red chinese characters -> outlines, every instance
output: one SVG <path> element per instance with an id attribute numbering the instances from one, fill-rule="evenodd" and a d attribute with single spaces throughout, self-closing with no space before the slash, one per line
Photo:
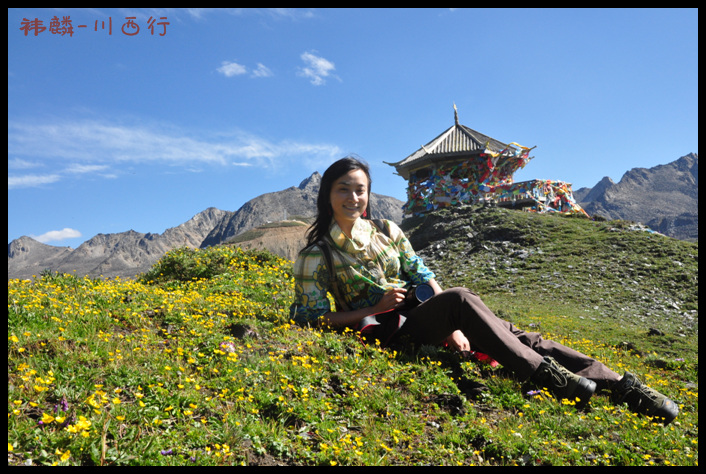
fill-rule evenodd
<path id="1" fill-rule="evenodd" d="M 35 37 L 48 30 L 51 34 L 63 36 L 67 34 L 72 37 L 74 33 L 74 28 L 70 16 L 63 16 L 61 20 L 56 16 L 51 18 L 48 29 L 44 24 L 43 20 L 36 18 L 32 20 L 25 18 L 22 19 L 19 29 L 24 32 L 24 36 L 28 36 L 31 32 Z M 162 28 L 157 28 L 158 36 L 165 36 L 167 31 L 167 25 L 171 24 L 167 20 L 167 16 L 159 17 L 159 22 L 151 15 L 145 25 L 153 37 L 155 33 L 155 25 Z M 120 30 L 125 36 L 137 36 L 140 32 L 140 23 L 135 15 L 131 17 L 125 17 L 126 22 L 122 24 Z M 100 31 L 105 31 L 107 26 L 108 35 L 112 35 L 113 31 L 112 16 L 106 20 L 95 20 L 93 31 L 98 32 L 100 27 Z M 76 28 L 87 28 L 89 25 L 76 25 Z"/>

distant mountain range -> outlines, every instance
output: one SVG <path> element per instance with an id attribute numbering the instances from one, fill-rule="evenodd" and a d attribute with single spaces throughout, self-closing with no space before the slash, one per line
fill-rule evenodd
<path id="1" fill-rule="evenodd" d="M 54 271 L 79 275 L 132 278 L 138 273 L 146 272 L 165 253 L 173 248 L 185 246 L 197 248 L 208 234 L 226 215 L 226 211 L 210 208 L 201 212 L 188 221 L 176 227 L 168 229 L 162 234 L 149 233 L 145 234 L 130 230 L 125 232 L 108 234 L 99 234 L 88 240 L 74 250 L 69 247 L 57 247 L 41 243 L 27 236 L 14 240 L 8 246 L 8 278 L 29 278 L 33 275 L 39 275 L 45 268 Z"/>
<path id="2" fill-rule="evenodd" d="M 698 154 L 690 153 L 668 164 L 656 166 L 652 168 L 634 168 L 625 173 L 618 183 L 614 183 L 609 177 L 605 177 L 592 188 L 583 188 L 574 191 L 574 197 L 589 215 L 598 215 L 610 220 L 619 219 L 640 222 L 660 233 L 683 240 L 698 240 Z"/>
<path id="3" fill-rule="evenodd" d="M 179 247 L 201 248 L 225 243 L 251 229 L 284 219 L 311 221 L 316 213 L 316 201 L 322 176 L 316 172 L 296 186 L 282 191 L 264 194 L 249 201 L 235 212 L 209 208 L 199 213 L 189 220 L 160 234 L 129 231 L 110 234 L 99 234 L 88 240 L 75 249 L 47 245 L 25 236 L 8 243 L 8 278 L 30 278 L 47 269 L 60 272 L 73 273 L 80 276 L 133 278 L 136 274 L 146 272 L 167 251 Z M 371 197 L 371 218 L 384 218 L 401 223 L 403 202 L 395 198 L 373 193 Z M 293 257 L 291 250 L 286 246 L 278 246 L 286 251 L 283 256 Z M 300 225 L 301 234 L 307 228 Z"/>
<path id="4" fill-rule="evenodd" d="M 25 236 L 8 243 L 8 278 L 29 278 L 47 269 L 80 275 L 129 278 L 147 271 L 165 253 L 173 248 L 185 246 L 196 248 L 222 244 L 236 239 L 241 246 L 251 248 L 265 248 L 288 258 L 293 258 L 302 241 L 306 225 L 296 225 L 295 221 L 311 222 L 316 213 L 316 200 L 322 176 L 317 171 L 295 187 L 255 197 L 234 212 L 208 208 L 182 224 L 166 230 L 163 234 L 144 234 L 133 231 L 111 234 L 99 234 L 74 249 L 47 245 Z M 574 191 L 575 198 L 590 215 L 598 215 L 608 219 L 620 219 L 641 222 L 660 233 L 684 240 L 698 240 L 698 154 L 691 153 L 671 163 L 650 168 L 635 168 L 627 172 L 617 184 L 607 176 L 592 188 L 582 188 Z M 394 198 L 373 193 L 371 200 L 372 218 L 385 218 L 400 223 L 403 217 L 402 210 L 403 202 Z M 289 222 L 284 226 L 270 224 L 284 220 Z"/>
<path id="5" fill-rule="evenodd" d="M 249 201 L 236 211 L 227 213 L 205 238 L 201 245 L 203 247 L 218 245 L 250 229 L 272 222 L 286 220 L 305 220 L 316 215 L 316 202 L 322 176 L 316 171 L 308 178 L 301 182 L 298 187 L 291 187 L 282 191 L 264 194 Z M 403 216 L 402 207 L 404 203 L 398 199 L 378 194 L 372 193 L 370 204 L 372 218 L 384 218 L 400 223 Z"/>

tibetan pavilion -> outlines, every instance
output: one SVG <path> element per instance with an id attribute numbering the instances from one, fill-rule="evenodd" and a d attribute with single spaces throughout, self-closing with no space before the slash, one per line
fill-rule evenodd
<path id="1" fill-rule="evenodd" d="M 521 182 L 513 182 L 513 173 L 522 168 L 533 158 L 529 156 L 531 149 L 513 142 L 506 144 L 460 124 L 457 111 L 454 104 L 455 124 L 425 145 L 401 161 L 388 164 L 396 168 L 397 173 L 408 181 L 407 202 L 404 208 L 405 215 L 420 215 L 431 210 L 464 203 L 489 203 L 501 206 L 541 212 L 586 213 L 574 200 L 570 182 L 539 179 Z"/>

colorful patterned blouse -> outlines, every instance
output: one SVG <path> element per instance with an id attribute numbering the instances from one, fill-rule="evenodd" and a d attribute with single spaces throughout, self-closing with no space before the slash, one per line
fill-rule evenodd
<path id="1" fill-rule="evenodd" d="M 415 253 L 411 245 L 401 229 L 391 221 L 384 221 L 390 237 L 377 229 L 370 220 L 358 219 L 352 230 L 352 238 L 348 238 L 334 220 L 327 236 L 333 259 L 340 292 L 350 309 L 358 309 L 375 305 L 389 289 L 424 283 L 435 278 L 434 273 L 429 270 Z M 290 317 L 300 324 L 315 324 L 317 319 L 326 313 L 332 311 L 327 291 L 333 295 L 324 258 L 318 246 L 314 245 L 301 252 L 294 265 L 295 291 L 295 299 L 290 308 Z"/>

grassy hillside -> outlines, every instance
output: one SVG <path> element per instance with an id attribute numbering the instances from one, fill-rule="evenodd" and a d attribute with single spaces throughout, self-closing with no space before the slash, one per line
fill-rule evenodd
<path id="1" fill-rule="evenodd" d="M 288 322 L 288 307 L 292 296 L 291 263 L 264 252 L 244 252 L 237 248 L 181 249 L 170 252 L 138 281 L 106 281 L 47 274 L 32 281 L 8 280 L 8 464 L 135 465 L 229 465 L 233 464 L 288 465 L 442 465 L 698 465 L 698 245 L 631 230 L 628 223 L 600 223 L 498 210 L 469 214 L 468 210 L 441 213 L 422 222 L 409 222 L 415 240 L 445 286 L 464 284 L 478 292 L 498 314 L 603 360 L 615 370 L 630 370 L 680 403 L 680 417 L 667 428 L 612 404 L 605 395 L 595 395 L 587 412 L 577 412 L 568 400 L 560 401 L 515 381 L 504 370 L 461 360 L 443 349 L 428 346 L 419 354 L 400 354 L 361 344 L 354 333 L 301 329 Z"/>
<path id="2" fill-rule="evenodd" d="M 520 324 L 543 324 L 548 330 L 546 315 L 560 315 L 570 320 L 564 328 L 616 345 L 629 339 L 640 342 L 643 351 L 660 350 L 664 355 L 677 355 L 697 350 L 698 330 L 698 244 L 665 237 L 632 222 L 622 221 L 596 222 L 580 218 L 569 218 L 554 214 L 539 215 L 504 209 L 469 207 L 438 212 L 426 218 L 408 221 L 403 225 L 418 252 L 435 272 L 444 287 L 465 286 L 481 294 L 491 308 L 504 318 Z M 664 336 L 644 338 L 651 328 L 661 332 Z M 570 328 L 573 323 L 581 328 Z"/>

